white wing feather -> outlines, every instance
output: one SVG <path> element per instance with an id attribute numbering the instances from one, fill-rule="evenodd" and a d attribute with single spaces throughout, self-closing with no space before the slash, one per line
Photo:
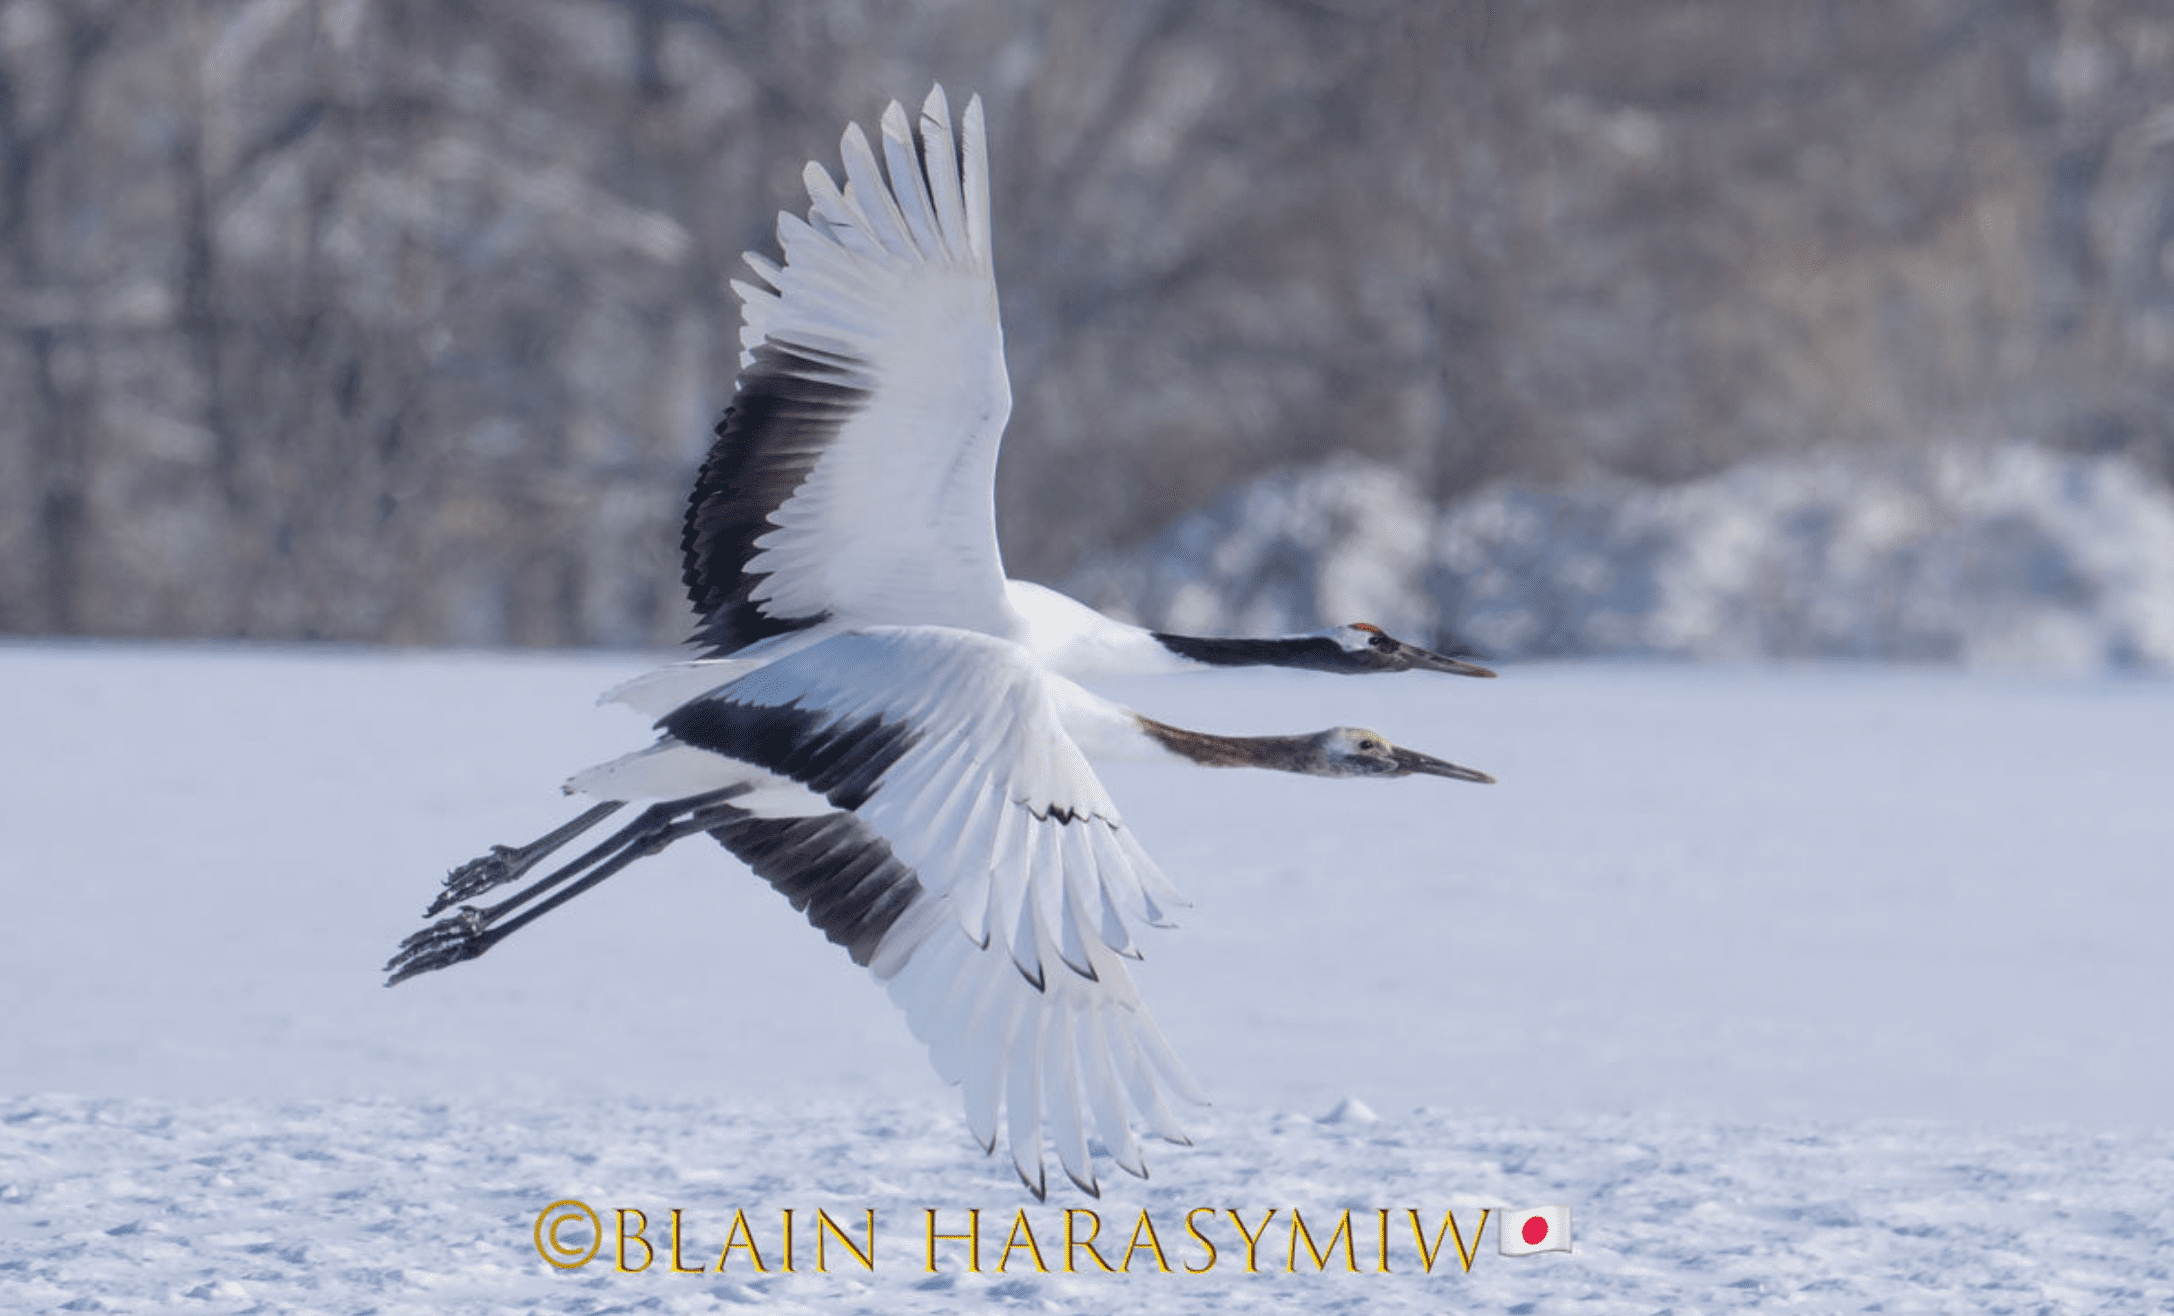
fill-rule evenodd
<path id="1" fill-rule="evenodd" d="M 948 105 L 939 86 L 921 109 L 918 144 L 895 102 L 882 118 L 887 182 L 858 127 L 848 130 L 840 147 L 848 182 L 842 190 L 819 164 L 805 171 L 811 203 L 807 221 L 781 214 L 777 230 L 783 264 L 749 253 L 748 264 L 760 283 L 734 283 L 743 299 L 742 367 L 763 343 L 820 356 L 823 382 L 859 390 L 866 400 L 838 426 L 797 488 L 767 514 L 769 525 L 735 575 L 763 578 L 750 597 L 770 617 L 836 617 L 840 626 L 938 623 L 1009 636 L 1019 627 L 1009 606 L 995 530 L 993 492 L 998 446 L 1011 404 L 989 241 L 987 151 L 979 98 L 968 105 L 963 145 L 954 143 Z"/>
<path id="2" fill-rule="evenodd" d="M 1087 1192 L 1097 1187 L 1087 1136 L 1090 1126 L 1122 1168 L 1145 1173 L 1129 1118 L 1174 1141 L 1185 1140 L 1168 1100 L 1206 1101 L 1157 1030 L 1124 964 L 1137 955 L 1132 924 L 1156 922 L 1180 898 L 1128 829 L 1067 728 L 1084 725 L 1104 737 L 1120 711 L 1045 670 L 1017 644 L 946 627 L 881 627 L 833 634 L 755 667 L 728 659 L 709 668 L 727 680 L 695 701 L 754 717 L 781 709 L 806 722 L 805 741 L 863 734 L 896 754 L 850 811 L 918 881 L 919 891 L 869 959 L 945 1080 L 962 1084 L 969 1127 L 992 1150 L 1001 1122 L 1018 1174 L 1037 1194 L 1046 1190 L 1042 1157 L 1045 1131 L 1066 1173 Z M 733 802 L 768 817 L 814 817 L 842 806 L 784 775 L 796 746 L 766 743 L 741 760 L 668 737 L 658 745 L 577 775 L 569 788 L 614 799 L 677 798 L 746 782 L 758 788 Z M 627 698 L 642 705 L 676 685 L 667 680 Z"/>
<path id="3" fill-rule="evenodd" d="M 1133 924 L 1161 924 L 1181 898 L 1129 832 L 1081 751 L 1137 735 L 1137 726 L 1009 643 L 1039 627 L 1003 577 L 992 508 L 996 454 L 1010 405 L 993 269 L 986 134 L 979 98 L 968 103 L 955 145 L 948 102 L 937 87 L 913 124 L 895 102 L 882 116 L 879 148 L 854 125 L 841 138 L 842 184 L 818 164 L 807 167 L 808 217 L 779 216 L 780 262 L 749 253 L 750 280 L 732 283 L 743 300 L 742 352 L 743 394 L 719 441 L 751 464 L 706 467 L 690 517 L 688 575 L 720 656 L 651 673 L 608 694 L 705 744 L 673 740 L 577 775 L 569 787 L 613 799 L 674 798 L 751 784 L 733 803 L 760 818 L 806 819 L 833 844 L 841 811 L 910 876 L 892 879 L 915 894 L 866 957 L 947 1079 L 961 1084 L 973 1134 L 992 1151 L 1001 1121 L 1020 1177 L 1040 1194 L 1045 1129 L 1068 1175 L 1093 1192 L 1089 1125 L 1124 1169 L 1145 1174 L 1131 1119 L 1182 1142 L 1168 1097 L 1204 1101 L 1147 1014 L 1124 964 L 1138 955 Z M 860 743 L 887 757 L 872 783 L 822 773 Z M 1100 663 L 1079 616 L 1063 614 L 1064 645 Z M 699 706 L 715 718 L 676 721 Z M 782 880 L 774 850 L 765 876 Z"/>

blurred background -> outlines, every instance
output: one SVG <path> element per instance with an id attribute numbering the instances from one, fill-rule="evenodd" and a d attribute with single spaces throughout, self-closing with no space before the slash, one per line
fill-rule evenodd
<path id="1" fill-rule="evenodd" d="M 1730 657 L 1831 656 L 2157 669 L 2174 662 L 2174 13 L 2156 0 L 1382 0 L 1130 0 L 1126 3 L 616 0 L 0 0 L 0 634 L 311 639 L 418 645 L 660 645 L 687 633 L 676 558 L 680 507 L 735 368 L 739 252 L 770 248 L 778 209 L 804 210 L 803 162 L 835 163 L 839 131 L 939 82 L 987 102 L 999 274 L 1016 400 L 997 499 L 1009 568 L 1161 624 L 1269 629 L 1366 618 L 1497 656 L 1598 652 Z"/>

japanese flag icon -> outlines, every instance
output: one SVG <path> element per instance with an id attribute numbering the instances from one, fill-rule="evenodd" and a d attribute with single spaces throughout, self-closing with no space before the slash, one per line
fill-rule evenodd
<path id="1" fill-rule="evenodd" d="M 1549 1251 L 1571 1252 L 1571 1208 L 1561 1205 L 1550 1205 L 1518 1211 L 1506 1211 L 1499 1217 L 1498 1248 L 1502 1256 L 1520 1256 Z"/>

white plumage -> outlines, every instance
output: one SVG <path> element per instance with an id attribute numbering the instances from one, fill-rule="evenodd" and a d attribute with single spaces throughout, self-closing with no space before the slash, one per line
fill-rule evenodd
<path id="1" fill-rule="evenodd" d="M 1133 1126 L 1184 1141 L 1173 1105 L 1205 1100 L 1149 1017 L 1125 965 L 1181 898 L 1131 833 L 1088 760 L 1144 756 L 1338 776 L 1487 777 L 1350 727 L 1294 737 L 1223 738 L 1166 726 L 1092 695 L 1066 676 L 1267 663 L 1335 671 L 1487 671 L 1399 642 L 1364 624 L 1272 640 L 1198 639 L 1122 625 L 1052 590 L 1004 578 L 991 497 L 998 446 L 1010 406 L 990 249 L 988 166 L 980 101 L 969 102 L 957 142 L 940 87 L 924 103 L 916 134 L 895 102 L 882 117 L 883 168 L 857 126 L 843 137 L 844 187 L 811 163 L 809 218 L 779 217 L 780 265 L 750 254 L 737 391 L 689 500 L 683 570 L 709 656 L 645 675 L 606 695 L 658 720 L 658 743 L 575 775 L 567 788 L 603 802 L 529 847 L 501 847 L 449 875 L 432 915 L 518 877 L 629 801 L 653 802 L 632 825 L 496 905 L 461 909 L 408 940 L 389 966 L 394 982 L 468 958 L 646 854 L 699 831 L 716 837 L 885 983 L 944 1077 L 962 1086 L 970 1129 L 993 1152 L 1001 1128 L 1017 1173 L 1037 1197 L 1045 1193 L 1044 1138 L 1076 1185 L 1098 1191 L 1090 1133 L 1123 1169 L 1147 1173 Z"/>
<path id="2" fill-rule="evenodd" d="M 954 145 L 948 107 L 939 88 L 923 106 L 919 146 L 895 102 L 881 120 L 885 153 L 899 187 L 888 187 L 857 124 L 843 138 L 847 184 L 842 191 L 818 163 L 804 171 L 813 205 L 806 221 L 781 213 L 777 230 L 785 264 L 747 256 L 761 283 L 733 283 L 743 300 L 742 361 L 759 388 L 789 395 L 809 381 L 852 392 L 853 405 L 832 431 L 789 449 L 813 459 L 799 483 L 778 493 L 750 557 L 719 568 L 763 578 L 750 597 L 766 616 L 794 618 L 826 614 L 840 625 L 946 624 L 1017 638 L 1005 591 L 992 499 L 998 447 L 1011 405 L 989 242 L 987 163 L 979 98 L 967 107 L 964 151 Z M 795 363 L 774 382 L 756 371 L 758 359 Z M 722 492 L 736 503 L 750 492 L 743 485 Z"/>
<path id="3" fill-rule="evenodd" d="M 1011 405 L 990 240 L 988 163 L 980 99 L 969 101 L 958 139 L 940 86 L 923 103 L 916 134 L 895 102 L 880 121 L 888 181 L 858 125 L 843 136 L 844 187 L 814 162 L 804 172 L 811 203 L 807 220 L 781 213 L 777 229 L 783 264 L 748 253 L 757 280 L 732 284 L 743 300 L 742 370 L 735 397 L 691 497 L 683 539 L 684 573 L 711 656 L 765 657 L 835 632 L 873 625 L 951 625 L 1013 640 L 1065 675 L 1147 674 L 1235 664 L 1271 664 L 1353 672 L 1421 669 L 1487 676 L 1487 670 L 1399 641 L 1363 623 L 1273 640 L 1219 641 L 1165 635 L 1117 622 L 1046 587 L 1006 579 L 996 534 L 993 493 L 999 445 Z M 677 692 L 709 680 L 698 667 L 690 677 L 659 677 Z"/>
<path id="4" fill-rule="evenodd" d="M 1169 1102 L 1205 1100 L 1165 1044 L 1123 964 L 1138 955 L 1134 929 L 1161 923 L 1182 900 L 1126 825 L 1080 749 L 1081 739 L 1118 752 L 1159 753 L 1128 713 L 1045 671 L 1017 644 L 953 628 L 885 627 L 833 635 L 734 679 L 666 717 L 670 735 L 661 744 L 575 775 L 568 787 L 604 800 L 671 800 L 747 786 L 731 805 L 768 819 L 839 815 L 839 798 L 783 775 L 796 747 L 831 737 L 839 741 L 831 771 L 848 784 L 862 764 L 888 760 L 847 809 L 862 846 L 894 856 L 904 871 L 864 880 L 861 903 L 882 902 L 895 887 L 911 891 L 868 959 L 947 1080 L 964 1084 L 970 1127 L 985 1147 L 994 1148 L 999 1107 L 1010 1111 L 1009 1150 L 1023 1181 L 1042 1192 L 1041 1131 L 1045 1118 L 1065 1172 L 1089 1192 L 1097 1185 L 1081 1131 L 1091 1125 L 1121 1165 L 1145 1172 L 1126 1117 L 1128 1107 L 1162 1136 L 1183 1137 Z M 753 727 L 771 709 L 803 714 L 787 734 L 784 722 Z"/>

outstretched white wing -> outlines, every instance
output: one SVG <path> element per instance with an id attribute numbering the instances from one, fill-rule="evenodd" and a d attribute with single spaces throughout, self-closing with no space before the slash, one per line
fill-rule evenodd
<path id="1" fill-rule="evenodd" d="M 857 124 L 843 136 L 844 188 L 814 162 L 804 172 L 812 203 L 807 220 L 783 213 L 777 226 L 783 264 L 747 254 L 761 284 L 734 283 L 743 300 L 742 370 L 733 400 L 695 485 L 683 532 L 683 575 L 700 620 L 695 638 L 714 654 L 727 654 L 765 638 L 817 625 L 934 624 L 1009 635 L 1013 627 L 995 533 L 993 491 L 998 445 L 1010 407 L 991 251 L 985 130 L 978 96 L 968 104 L 957 144 L 941 87 L 929 95 L 913 128 L 895 101 L 881 119 L 888 180 Z"/>
<path id="2" fill-rule="evenodd" d="M 970 1128 L 993 1151 L 1001 1112 L 1017 1172 L 1038 1196 L 1046 1190 L 1041 1153 L 1045 1129 L 1067 1174 L 1087 1192 L 1098 1189 L 1086 1138 L 1092 1129 L 1123 1168 L 1145 1174 L 1132 1120 L 1169 1139 L 1184 1140 L 1167 1097 L 1204 1101 L 1154 1025 L 1126 969 L 1139 925 L 1166 923 L 1164 910 L 1182 902 L 1126 826 L 1066 727 L 1123 714 L 1039 667 L 1022 648 L 982 634 L 946 627 L 888 627 L 836 634 L 739 677 L 665 715 L 659 745 L 576 776 L 572 788 L 608 799 L 678 798 L 735 785 L 751 786 L 714 834 L 885 982 L 945 1079 L 963 1084 Z"/>

